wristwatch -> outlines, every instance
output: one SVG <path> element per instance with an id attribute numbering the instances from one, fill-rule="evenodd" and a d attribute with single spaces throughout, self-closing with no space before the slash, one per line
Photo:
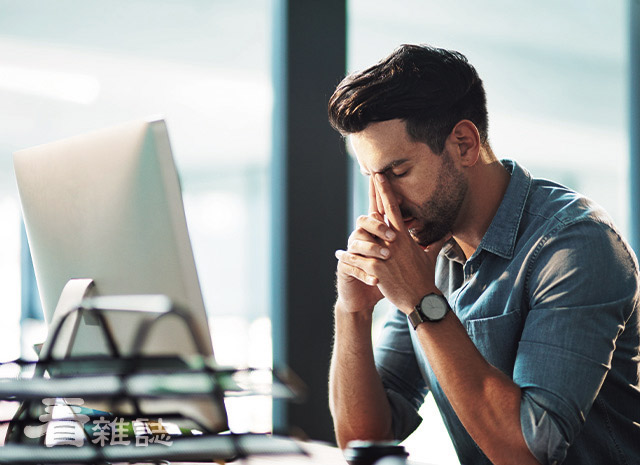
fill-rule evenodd
<path id="1" fill-rule="evenodd" d="M 418 325 L 424 322 L 435 322 L 443 320 L 450 308 L 446 300 L 443 296 L 433 293 L 431 293 L 424 296 L 407 317 L 415 329 L 417 329 Z"/>

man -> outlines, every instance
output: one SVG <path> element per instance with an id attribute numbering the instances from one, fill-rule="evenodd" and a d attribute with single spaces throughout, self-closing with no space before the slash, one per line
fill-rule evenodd
<path id="1" fill-rule="evenodd" d="M 433 393 L 460 460 L 463 464 L 640 464 L 639 300 L 637 260 L 605 212 L 587 198 L 553 182 L 534 178 L 514 161 L 498 161 L 489 144 L 486 101 L 482 83 L 475 70 L 460 53 L 424 46 L 402 46 L 375 66 L 344 78 L 331 98 L 328 111 L 332 125 L 349 139 L 363 174 L 370 177 L 369 215 L 359 217 L 346 251 L 337 251 L 337 301 L 335 307 L 335 342 L 330 377 L 330 405 L 340 447 L 355 439 L 384 440 L 406 438 L 421 422 L 417 412 L 427 392 Z M 374 352 L 370 338 L 373 306 L 384 297 L 398 309 L 388 318 Z"/>

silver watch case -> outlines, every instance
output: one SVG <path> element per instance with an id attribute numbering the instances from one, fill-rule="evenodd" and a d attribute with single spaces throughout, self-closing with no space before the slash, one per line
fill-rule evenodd
<path id="1" fill-rule="evenodd" d="M 441 321 L 446 315 L 450 308 L 446 300 L 443 296 L 432 293 L 424 296 L 419 303 L 415 306 L 413 311 L 408 316 L 408 318 L 415 330 L 418 325 L 424 322 L 434 322 Z"/>

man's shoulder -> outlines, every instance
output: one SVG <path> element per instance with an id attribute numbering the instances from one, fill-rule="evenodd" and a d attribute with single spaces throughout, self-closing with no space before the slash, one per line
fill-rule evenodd
<path id="1" fill-rule="evenodd" d="M 546 229 L 558 232 L 565 228 L 578 223 L 586 223 L 593 224 L 594 234 L 598 229 L 619 231 L 613 220 L 603 207 L 591 199 L 563 185 L 544 179 L 533 179 L 528 197 L 523 213 L 524 227 L 530 226 L 538 228 L 542 227 Z"/>
<path id="2" fill-rule="evenodd" d="M 584 195 L 562 185 L 543 179 L 533 179 L 520 226 L 519 236 L 522 241 L 521 246 L 528 251 L 529 263 L 537 262 L 540 266 L 543 256 L 555 266 L 575 266 L 581 263 L 588 268 L 601 269 L 604 263 L 625 274 L 637 274 L 638 265 L 634 252 L 608 213 L 598 204 Z M 566 257 L 558 262 L 557 257 Z"/>
<path id="3" fill-rule="evenodd" d="M 522 238 L 527 238 L 527 261 L 530 274 L 551 277 L 558 275 L 566 276 L 579 273 L 584 279 L 591 275 L 591 286 L 609 279 L 615 281 L 611 286 L 633 288 L 637 287 L 638 271 L 638 262 L 632 249 L 606 211 L 594 201 L 564 186 L 545 180 L 533 180 L 530 195 L 524 210 L 520 233 Z"/>

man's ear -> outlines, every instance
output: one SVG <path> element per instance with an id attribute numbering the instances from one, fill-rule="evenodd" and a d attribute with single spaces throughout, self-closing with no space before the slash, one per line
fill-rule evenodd
<path id="1" fill-rule="evenodd" d="M 480 152 L 481 144 L 478 130 L 474 123 L 468 120 L 461 120 L 456 124 L 446 140 L 446 145 L 448 149 L 458 156 L 461 162 L 462 166 L 473 166 L 478 161 Z"/>

